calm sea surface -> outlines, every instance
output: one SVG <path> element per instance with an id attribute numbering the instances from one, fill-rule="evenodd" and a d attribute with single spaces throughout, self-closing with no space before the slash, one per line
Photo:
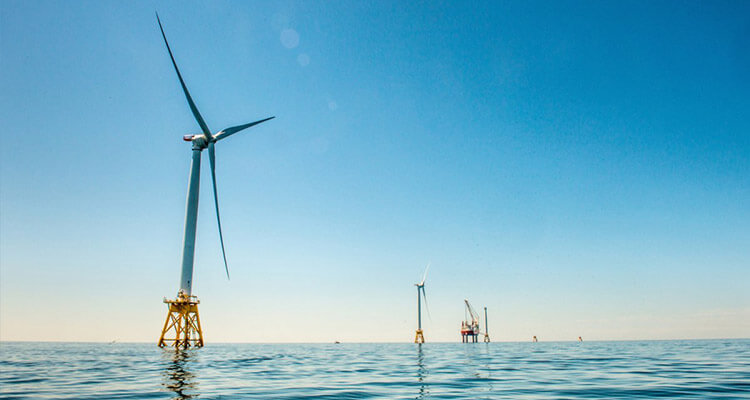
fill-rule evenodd
<path id="1" fill-rule="evenodd" d="M 416 345 L 412 344 L 211 344 L 202 349 L 179 352 L 159 349 L 151 344 L 0 343 L 0 399 L 146 399 L 150 398 L 261 399 L 349 399 L 372 398 L 402 399 L 441 398 L 481 399 L 485 398 L 540 399 L 692 398 L 697 399 L 716 398 L 729 399 L 750 398 L 750 340 L 710 340 L 700 341 L 589 342 L 441 344 Z"/>

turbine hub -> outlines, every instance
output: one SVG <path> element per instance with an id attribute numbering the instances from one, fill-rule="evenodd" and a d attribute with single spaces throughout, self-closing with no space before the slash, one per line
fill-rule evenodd
<path id="1" fill-rule="evenodd" d="M 198 134 L 194 135 L 184 135 L 183 140 L 192 142 L 192 146 L 193 150 L 202 150 L 208 147 L 208 141 L 203 134 Z"/>

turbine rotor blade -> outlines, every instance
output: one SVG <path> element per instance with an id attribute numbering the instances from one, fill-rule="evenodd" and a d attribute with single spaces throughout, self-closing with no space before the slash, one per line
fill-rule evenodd
<path id="1" fill-rule="evenodd" d="M 195 118 L 202 130 L 207 141 L 209 142 L 213 139 L 210 131 L 198 110 L 188 90 L 179 70 L 170 47 L 157 12 L 157 20 L 164 40 L 177 75 L 192 112 Z"/>
<path id="2" fill-rule="evenodd" d="M 216 134 L 214 137 L 215 140 L 218 141 L 234 134 L 245 129 L 269 120 L 275 118 L 275 115 L 267 118 L 257 121 L 242 125 L 232 127 L 224 129 Z"/>
<path id="3" fill-rule="evenodd" d="M 427 266 L 423 276 L 423 278 L 420 284 L 421 285 L 423 285 L 426 279 L 427 274 L 429 270 L 431 263 L 430 261 Z"/>
<path id="4" fill-rule="evenodd" d="M 226 257 L 220 218 L 218 200 L 216 180 L 215 173 L 215 152 L 214 143 L 210 142 L 208 145 L 208 149 L 210 165 L 211 174 L 213 185 L 213 192 L 214 196 L 218 228 L 220 238 L 223 260 L 224 261 L 226 274 L 228 279 L 230 279 Z"/>
<path id="5" fill-rule="evenodd" d="M 421 288 L 422 289 L 422 293 L 425 304 L 425 308 L 427 312 L 428 318 L 432 321 L 426 296 L 426 293 L 423 285 Z"/>

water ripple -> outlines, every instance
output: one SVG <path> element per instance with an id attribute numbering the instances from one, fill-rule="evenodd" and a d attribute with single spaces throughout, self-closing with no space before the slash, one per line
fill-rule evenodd
<path id="1" fill-rule="evenodd" d="M 363 399 L 378 398 L 401 399 L 556 399 L 561 398 L 584 399 L 681 398 L 686 399 L 721 398 L 750 398 L 750 340 L 549 343 L 407 344 L 373 344 L 211 345 L 199 350 L 178 351 L 158 349 L 151 344 L 116 344 L 0 343 L 0 398 L 6 399 L 243 399 Z"/>

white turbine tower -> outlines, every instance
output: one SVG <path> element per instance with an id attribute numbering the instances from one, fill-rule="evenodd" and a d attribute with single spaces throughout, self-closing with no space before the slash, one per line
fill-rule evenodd
<path id="1" fill-rule="evenodd" d="M 163 299 L 169 306 L 169 310 L 158 345 L 162 347 L 167 346 L 181 347 L 204 346 L 197 305 L 199 304 L 197 297 L 192 295 L 193 271 L 199 191 L 201 155 L 203 150 L 208 149 L 210 168 L 213 185 L 213 190 L 219 235 L 227 279 L 229 274 L 224 245 L 219 212 L 215 170 L 215 143 L 245 129 L 269 120 L 275 117 L 267 118 L 246 124 L 227 128 L 212 134 L 197 108 L 188 90 L 176 63 L 157 13 L 157 20 L 166 46 L 176 73 L 192 113 L 201 129 L 202 133 L 193 135 L 185 135 L 183 139 L 192 143 L 192 155 L 187 196 L 183 246 L 181 278 L 177 299 L 173 300 Z M 166 337 L 174 330 L 174 338 Z"/>
<path id="2" fill-rule="evenodd" d="M 421 300 L 423 296 L 425 302 L 425 306 L 429 315 L 429 307 L 427 306 L 427 302 L 426 295 L 424 287 L 426 278 L 430 265 L 429 263 L 426 268 L 422 279 L 420 283 L 414 284 L 417 288 L 418 310 L 417 317 L 418 315 L 418 326 L 415 337 L 415 342 L 420 344 L 425 342 L 422 329 L 421 320 Z"/>

